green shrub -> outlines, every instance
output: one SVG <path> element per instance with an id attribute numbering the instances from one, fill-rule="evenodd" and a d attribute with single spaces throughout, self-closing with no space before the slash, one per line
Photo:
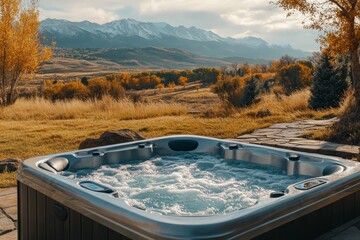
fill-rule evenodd
<path id="1" fill-rule="evenodd" d="M 113 99 L 117 101 L 124 97 L 125 95 L 125 90 L 121 85 L 120 83 L 116 81 L 112 81 L 111 83 L 110 81 L 110 88 L 108 93 Z"/>
<path id="2" fill-rule="evenodd" d="M 54 85 L 60 84 L 61 85 L 57 92 L 56 91 L 52 97 L 52 100 L 58 100 L 75 99 L 79 99 L 84 100 L 88 98 L 89 94 L 89 93 L 86 87 L 82 83 L 78 82 L 71 82 L 64 84 L 58 83 Z"/>
<path id="3" fill-rule="evenodd" d="M 230 78 L 226 78 L 223 80 L 218 79 L 217 83 L 212 86 L 212 91 L 218 95 L 223 102 L 227 105 L 237 107 L 243 107 L 248 106 L 254 103 L 259 92 L 257 86 L 257 79 L 253 76 L 248 80 L 246 82 L 245 78 L 238 77 Z"/>
<path id="4" fill-rule="evenodd" d="M 90 97 L 93 99 L 102 99 L 103 96 L 108 94 L 110 90 L 111 86 L 111 83 L 104 78 L 94 78 L 89 80 L 88 88 Z"/>
<path id="5" fill-rule="evenodd" d="M 108 95 L 117 101 L 125 95 L 125 90 L 118 81 L 114 81 L 110 82 L 103 78 L 95 78 L 88 81 L 88 86 L 86 86 L 80 81 L 71 82 L 65 83 L 59 83 L 53 84 L 52 81 L 45 81 L 43 88 L 43 95 L 46 99 L 57 100 L 80 99 L 80 100 L 95 99 L 102 99 L 106 95 Z"/>

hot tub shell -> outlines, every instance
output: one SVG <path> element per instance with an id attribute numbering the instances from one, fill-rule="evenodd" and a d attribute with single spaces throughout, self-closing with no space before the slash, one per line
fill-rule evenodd
<path id="1" fill-rule="evenodd" d="M 360 215 L 360 163 L 333 157 L 292 151 L 198 136 L 180 135 L 139 141 L 32 158 L 24 161 L 18 172 L 19 239 L 173 239 L 312 239 Z M 105 164 L 117 164 L 133 160 L 147 160 L 154 156 L 176 154 L 182 151 L 217 154 L 226 160 L 246 161 L 258 164 L 267 164 L 283 169 L 289 175 L 304 175 L 311 176 L 310 180 L 290 185 L 283 196 L 268 199 L 248 208 L 225 214 L 206 216 L 166 216 L 149 212 L 129 206 L 122 200 L 116 197 L 116 193 L 111 191 L 103 192 L 93 191 L 80 186 L 79 181 L 72 181 L 57 173 L 64 170 L 71 171 L 86 168 L 97 168 Z M 318 186 L 314 182 L 321 182 Z"/>

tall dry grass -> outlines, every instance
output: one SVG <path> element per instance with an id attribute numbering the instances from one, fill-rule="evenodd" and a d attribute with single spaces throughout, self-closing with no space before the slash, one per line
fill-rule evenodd
<path id="1" fill-rule="evenodd" d="M 14 105 L 0 109 L 0 120 L 59 120 L 85 118 L 102 119 L 117 119 L 122 120 L 151 118 L 162 116 L 174 116 L 186 114 L 187 108 L 178 104 L 171 104 L 162 102 L 150 103 L 135 103 L 127 99 L 116 101 L 109 97 L 105 97 L 101 100 L 93 101 L 82 101 L 78 100 L 64 101 L 60 101 L 54 102 L 40 98 L 30 99 L 19 99 Z"/>
<path id="2" fill-rule="evenodd" d="M 308 90 L 303 90 L 305 91 L 300 91 L 293 94 L 289 96 L 283 95 L 279 97 L 274 94 L 268 94 L 263 96 L 260 102 L 255 105 L 252 110 L 254 111 L 263 109 L 267 109 L 271 111 L 272 114 L 278 114 L 291 113 L 300 111 L 304 111 L 308 109 L 308 100 L 310 96 L 310 91 Z"/>
<path id="3" fill-rule="evenodd" d="M 269 94 L 263 95 L 260 101 L 256 104 L 249 108 L 245 109 L 241 112 L 250 116 L 258 116 L 259 113 L 266 112 L 272 116 L 276 115 L 283 116 L 288 115 L 294 117 L 298 117 L 321 118 L 329 116 L 333 116 L 338 115 L 340 109 L 331 109 L 320 111 L 316 111 L 309 109 L 308 102 L 311 93 L 309 89 L 304 89 L 306 90 L 299 91 L 289 96 L 283 95 Z"/>

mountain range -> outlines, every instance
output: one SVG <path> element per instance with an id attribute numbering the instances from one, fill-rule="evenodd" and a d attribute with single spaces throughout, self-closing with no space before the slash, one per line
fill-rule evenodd
<path id="1" fill-rule="evenodd" d="M 190 52 L 193 54 L 213 58 L 221 58 L 238 57 L 252 59 L 264 59 L 268 60 L 277 59 L 286 54 L 298 58 L 304 58 L 310 55 L 310 53 L 295 49 L 290 46 L 282 46 L 270 44 L 261 38 L 251 37 L 247 37 L 238 39 L 232 38 L 224 38 L 212 32 L 193 27 L 188 28 L 183 26 L 174 27 L 166 23 L 160 23 L 142 22 L 131 19 L 125 19 L 113 21 L 105 24 L 98 24 L 87 21 L 79 22 L 73 22 L 65 20 L 49 19 L 45 19 L 41 23 L 39 28 L 41 35 L 45 36 L 44 44 L 51 44 L 54 40 L 57 44 L 57 47 L 64 48 L 93 48 L 97 49 L 102 48 L 144 48 L 153 47 L 158 48 L 177 49 Z"/>

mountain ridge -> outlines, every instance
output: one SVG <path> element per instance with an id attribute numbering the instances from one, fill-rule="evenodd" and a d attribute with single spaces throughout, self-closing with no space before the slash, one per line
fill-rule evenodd
<path id="1" fill-rule="evenodd" d="M 141 48 L 148 47 L 175 48 L 185 50 L 201 56 L 220 58 L 229 57 L 259 58 L 271 60 L 279 58 L 286 54 L 299 58 L 304 58 L 310 55 L 309 53 L 286 46 L 272 45 L 260 38 L 252 37 L 251 36 L 238 39 L 228 37 L 224 38 L 212 32 L 194 27 L 189 28 L 182 26 L 174 27 L 166 23 L 162 22 L 153 23 L 149 22 L 142 22 L 132 19 L 122 19 L 103 24 L 92 23 L 88 21 L 76 22 L 54 19 L 46 19 L 40 23 L 40 33 L 45 36 L 45 44 L 51 44 L 52 41 L 56 41 L 58 47 L 73 48 Z"/>

